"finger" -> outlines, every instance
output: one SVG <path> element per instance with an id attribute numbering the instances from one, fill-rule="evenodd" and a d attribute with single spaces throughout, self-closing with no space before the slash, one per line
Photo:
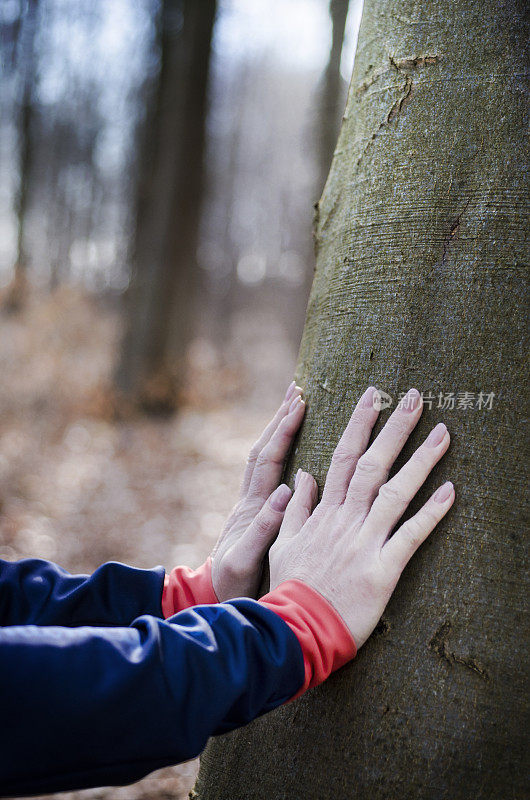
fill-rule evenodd
<path id="1" fill-rule="evenodd" d="M 248 497 L 257 497 L 266 498 L 279 483 L 285 459 L 290 448 L 294 437 L 301 423 L 305 409 L 305 403 L 297 394 L 291 404 L 289 412 L 281 421 L 268 442 L 257 457 L 252 474 L 248 491 Z"/>
<path id="2" fill-rule="evenodd" d="M 358 460 L 367 447 L 372 429 L 377 419 L 379 412 L 374 394 L 377 390 L 373 387 L 369 387 L 358 402 L 334 452 L 328 472 L 322 497 L 322 505 L 337 505 L 344 502 L 347 490 Z"/>
<path id="3" fill-rule="evenodd" d="M 302 471 L 300 468 L 297 470 L 296 476 L 295 474 L 294 486 L 295 492 L 297 487 Z"/>
<path id="4" fill-rule="evenodd" d="M 294 398 L 302 394 L 302 389 L 294 384 L 294 380 L 288 388 L 284 400 L 272 419 L 268 424 L 259 438 L 252 447 L 248 458 L 240 491 L 240 496 L 245 496 L 248 490 L 257 459 L 264 446 L 269 442 L 272 435 L 282 420 L 287 416 L 291 404 Z"/>
<path id="5" fill-rule="evenodd" d="M 454 485 L 448 481 L 439 488 L 419 511 L 402 525 L 386 543 L 381 550 L 382 563 L 399 576 L 414 553 L 449 510 L 455 499 Z"/>
<path id="6" fill-rule="evenodd" d="M 255 564 L 264 557 L 270 545 L 279 532 L 284 516 L 285 510 L 292 496 L 291 488 L 281 483 L 269 497 L 244 533 L 240 540 L 241 563 Z"/>
<path id="7" fill-rule="evenodd" d="M 287 401 L 293 396 L 296 385 L 295 381 L 293 380 L 288 387 L 284 398 L 284 402 Z"/>
<path id="8" fill-rule="evenodd" d="M 318 497 L 318 488 L 315 479 L 307 472 L 300 471 L 297 477 L 297 481 L 295 491 L 286 509 L 279 536 L 287 538 L 296 535 L 301 529 L 311 515 Z"/>
<path id="9" fill-rule="evenodd" d="M 345 503 L 348 512 L 354 516 L 362 514 L 367 514 L 380 487 L 386 480 L 390 469 L 396 458 L 419 419 L 422 411 L 422 401 L 419 392 L 412 388 L 398 405 L 373 443 L 359 459 L 348 488 Z"/>
<path id="10" fill-rule="evenodd" d="M 446 452 L 450 443 L 450 435 L 444 423 L 439 423 L 430 433 L 425 441 L 401 469 L 386 483 L 382 485 L 363 524 L 361 535 L 368 540 L 377 540 L 381 546 L 392 529 L 397 523 L 416 494 L 436 464 Z"/>

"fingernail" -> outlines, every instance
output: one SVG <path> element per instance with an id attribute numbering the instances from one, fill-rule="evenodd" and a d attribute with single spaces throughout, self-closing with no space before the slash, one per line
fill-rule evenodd
<path id="1" fill-rule="evenodd" d="M 443 440 L 447 431 L 447 429 L 444 423 L 440 422 L 433 429 L 430 433 L 426 440 L 426 443 L 428 446 L 435 447 L 440 444 Z"/>
<path id="2" fill-rule="evenodd" d="M 415 388 L 411 388 L 404 397 L 401 402 L 403 410 L 409 413 L 411 413 L 416 410 L 419 406 L 421 398 L 419 391 Z"/>
<path id="3" fill-rule="evenodd" d="M 361 407 L 367 408 L 374 407 L 374 393 L 376 390 L 374 386 L 370 386 L 363 395 L 361 399 Z"/>
<path id="4" fill-rule="evenodd" d="M 270 500 L 270 504 L 272 508 L 276 511 L 281 512 L 285 511 L 292 494 L 288 486 L 282 483 L 275 491 L 272 495 Z"/>
<path id="5" fill-rule="evenodd" d="M 293 380 L 290 384 L 287 390 L 284 398 L 284 402 L 285 402 L 290 399 L 291 396 L 295 387 L 295 381 Z"/>
<path id="6" fill-rule="evenodd" d="M 299 482 L 302 471 L 301 468 L 299 468 L 295 476 L 294 487 L 296 491 Z"/>
<path id="7" fill-rule="evenodd" d="M 292 402 L 289 408 L 289 412 L 287 413 L 291 413 L 296 410 L 297 410 L 298 406 L 302 404 L 303 406 L 303 401 L 300 396 L 301 395 L 297 395 Z"/>
<path id="8" fill-rule="evenodd" d="M 452 482 L 448 481 L 437 489 L 433 497 L 434 500 L 439 503 L 443 503 L 448 500 L 452 493 L 454 488 Z"/>

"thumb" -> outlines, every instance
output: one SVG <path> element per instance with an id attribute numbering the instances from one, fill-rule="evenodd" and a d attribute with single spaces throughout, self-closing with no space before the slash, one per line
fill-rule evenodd
<path id="1" fill-rule="evenodd" d="M 314 478 L 310 473 L 299 470 L 296 476 L 295 483 L 295 492 L 284 516 L 284 521 L 280 535 L 281 538 L 290 538 L 298 533 L 311 515 L 318 498 L 318 487 Z"/>
<path id="2" fill-rule="evenodd" d="M 260 560 L 264 557 L 270 545 L 278 534 L 287 506 L 292 495 L 290 488 L 282 483 L 269 497 L 241 538 L 241 545 L 253 559 Z"/>

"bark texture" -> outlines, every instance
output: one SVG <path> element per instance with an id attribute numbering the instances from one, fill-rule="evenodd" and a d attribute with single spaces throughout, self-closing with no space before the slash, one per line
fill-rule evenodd
<path id="1" fill-rule="evenodd" d="M 443 418 L 452 433 L 452 447 L 411 507 L 411 514 L 444 479 L 454 480 L 457 496 L 454 508 L 409 564 L 380 624 L 355 661 L 304 697 L 234 733 L 212 740 L 204 754 L 194 795 L 202 800 L 247 800 L 376 798 L 524 798 L 527 790 L 527 676 L 524 653 L 528 638 L 524 536 L 526 503 L 525 373 L 527 273 L 524 231 L 528 215 L 525 134 L 525 49 L 527 41 L 522 3 L 493 0 L 366 0 L 345 119 L 316 220 L 317 265 L 296 374 L 307 398 L 307 415 L 286 476 L 299 466 L 312 472 L 322 487 L 332 451 L 360 393 L 371 382 L 395 397 L 412 386 L 433 394 L 495 392 L 492 409 L 426 409 L 397 466 L 401 465 L 436 422 Z"/>

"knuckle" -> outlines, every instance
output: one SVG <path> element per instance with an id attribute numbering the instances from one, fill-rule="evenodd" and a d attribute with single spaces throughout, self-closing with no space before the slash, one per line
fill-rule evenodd
<path id="1" fill-rule="evenodd" d="M 271 438 L 271 441 L 280 442 L 284 443 L 292 440 L 294 433 L 295 429 L 294 422 L 289 417 L 285 417 L 281 422 Z"/>
<path id="2" fill-rule="evenodd" d="M 392 505 L 400 505 L 408 504 L 408 500 L 400 489 L 396 485 L 389 482 L 382 485 L 379 490 L 378 494 L 381 499 Z"/>
<path id="3" fill-rule="evenodd" d="M 252 496 L 248 495 L 241 503 L 236 506 L 237 516 L 239 520 L 248 521 L 249 524 L 257 515 L 261 510 L 265 501 L 261 496 Z"/>
<path id="4" fill-rule="evenodd" d="M 265 512 L 261 512 L 256 518 L 254 522 L 254 531 L 255 535 L 259 537 L 267 535 L 271 532 L 271 528 L 273 527 L 273 520 L 271 519 L 271 515 Z"/>
<path id="5" fill-rule="evenodd" d="M 251 448 L 247 460 L 248 464 L 254 464 L 258 457 L 261 449 L 257 441 Z"/>
<path id="6" fill-rule="evenodd" d="M 390 417 L 387 423 L 387 430 L 398 437 L 401 437 L 407 434 L 410 428 L 409 418 L 404 419 L 401 415 L 397 415 Z"/>
<path id="7" fill-rule="evenodd" d="M 242 558 L 238 558 L 230 555 L 223 560 L 222 568 L 225 574 L 229 579 L 236 579 L 244 576 L 249 572 L 248 566 L 244 563 Z"/>
<path id="8" fill-rule="evenodd" d="M 423 509 L 422 515 L 422 522 L 417 524 L 421 524 L 422 530 L 426 532 L 432 530 L 440 520 L 440 516 L 436 513 L 434 508 L 428 506 Z"/>
<path id="9" fill-rule="evenodd" d="M 289 424 L 283 425 L 282 423 L 270 441 L 270 445 L 271 449 L 283 448 L 283 449 L 287 448 L 290 444 L 292 440 L 293 436 L 293 432 L 289 426 Z"/>
<path id="10" fill-rule="evenodd" d="M 382 467 L 373 457 L 363 454 L 359 459 L 356 466 L 356 472 L 363 476 L 371 477 L 380 474 Z"/>
<path id="11" fill-rule="evenodd" d="M 268 457 L 267 448 L 263 449 L 258 455 L 256 459 L 256 467 L 261 467 L 268 463 L 269 459 Z"/>
<path id="12" fill-rule="evenodd" d="M 415 462 L 422 467 L 427 467 L 432 470 L 433 462 L 432 453 L 429 453 L 427 449 L 423 446 L 420 446 L 414 453 L 412 457 Z"/>
<path id="13" fill-rule="evenodd" d="M 310 516 L 312 511 L 313 506 L 312 497 L 306 497 L 300 501 L 299 505 L 299 509 L 308 517 Z"/>
<path id="14" fill-rule="evenodd" d="M 248 491 L 248 497 L 251 504 L 262 507 L 270 495 L 271 491 L 270 482 L 268 478 L 268 470 L 263 467 L 256 466 Z"/>
<path id="15" fill-rule="evenodd" d="M 334 452 L 332 459 L 333 465 L 340 467 L 342 466 L 347 467 L 351 466 L 356 460 L 355 454 L 344 445 L 339 445 Z"/>
<path id="16" fill-rule="evenodd" d="M 370 585 L 374 587 L 378 585 L 380 580 L 380 572 L 378 568 L 373 564 L 372 564 L 366 568 L 364 575 L 366 580 Z"/>
<path id="17" fill-rule="evenodd" d="M 415 547 L 419 545 L 423 538 L 424 530 L 424 525 L 422 525 L 421 521 L 413 517 L 404 524 L 404 534 L 409 544 L 413 547 Z"/>
<path id="18" fill-rule="evenodd" d="M 278 442 L 273 441 L 271 440 L 261 451 L 257 457 L 256 466 L 261 467 L 271 464 L 279 463 L 283 463 L 283 458 L 280 458 L 278 452 Z"/>
<path id="19" fill-rule="evenodd" d="M 289 415 L 287 415 L 282 418 L 276 432 L 284 432 L 291 429 L 293 426 L 293 422 Z"/>
<path id="20" fill-rule="evenodd" d="M 368 565 L 363 571 L 360 581 L 361 588 L 364 595 L 371 596 L 378 588 L 381 582 L 381 572 L 373 565 Z"/>

